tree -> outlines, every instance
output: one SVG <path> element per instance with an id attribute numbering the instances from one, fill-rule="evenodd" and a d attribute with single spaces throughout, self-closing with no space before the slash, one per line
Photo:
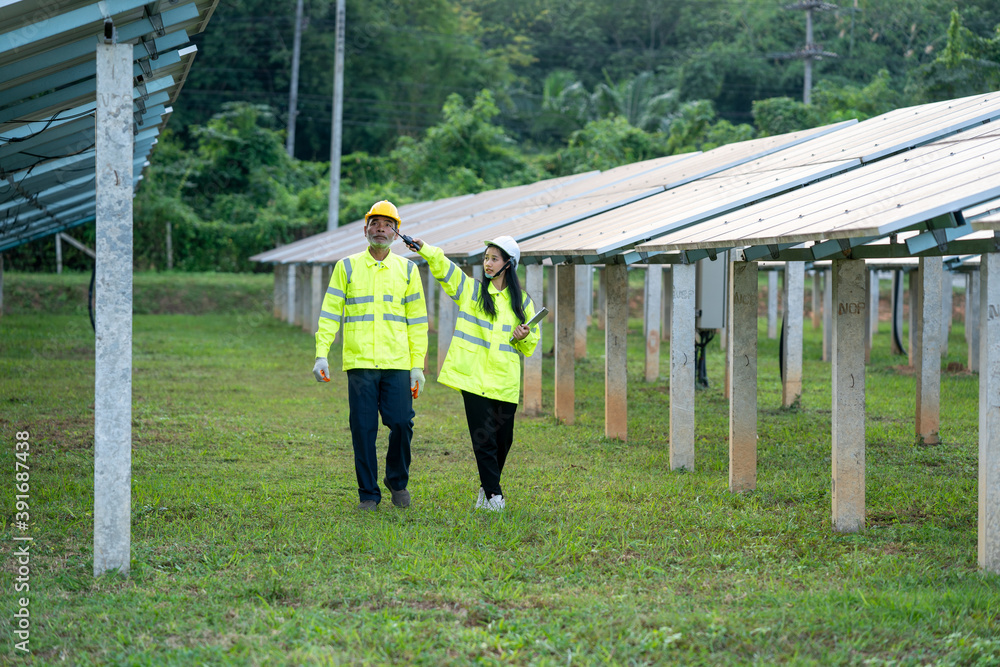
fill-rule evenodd
<path id="1" fill-rule="evenodd" d="M 819 122 L 814 108 L 799 101 L 786 97 L 779 97 L 756 101 L 753 105 L 753 115 L 755 124 L 762 136 L 772 136 L 809 128 L 816 126 Z"/>
<path id="2" fill-rule="evenodd" d="M 818 119 L 825 125 L 849 119 L 864 120 L 887 112 L 905 105 L 906 99 L 904 95 L 892 87 L 888 70 L 882 68 L 868 84 L 862 87 L 850 84 L 842 86 L 837 86 L 828 81 L 821 81 L 813 91 L 812 102 Z"/>
<path id="3" fill-rule="evenodd" d="M 913 90 L 920 99 L 928 101 L 956 98 L 996 90 L 1000 85 L 1000 25 L 996 26 L 993 38 L 981 38 L 962 25 L 961 16 L 957 10 L 952 10 L 948 29 L 946 45 L 932 62 L 917 69 L 913 75 Z"/>

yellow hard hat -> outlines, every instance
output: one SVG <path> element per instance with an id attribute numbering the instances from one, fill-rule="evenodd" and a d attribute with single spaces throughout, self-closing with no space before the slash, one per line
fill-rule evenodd
<path id="1" fill-rule="evenodd" d="M 382 200 L 375 203 L 365 215 L 365 223 L 367 224 L 370 217 L 375 216 L 383 216 L 393 219 L 397 224 L 397 228 L 402 224 L 396 206 L 387 200 Z"/>

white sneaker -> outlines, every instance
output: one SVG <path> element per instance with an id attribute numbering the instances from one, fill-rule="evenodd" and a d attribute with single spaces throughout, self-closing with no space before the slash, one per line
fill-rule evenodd
<path id="1" fill-rule="evenodd" d="M 479 489 L 477 503 L 476 501 L 475 509 L 479 509 L 484 507 L 486 503 L 485 494 L 484 490 L 481 486 Z"/>
<path id="2" fill-rule="evenodd" d="M 497 512 L 505 509 L 505 502 L 502 495 L 494 495 L 484 502 L 483 508 L 489 511 L 493 511 Z"/>

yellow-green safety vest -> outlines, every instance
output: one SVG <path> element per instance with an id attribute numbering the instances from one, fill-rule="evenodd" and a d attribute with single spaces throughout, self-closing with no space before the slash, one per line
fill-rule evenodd
<path id="1" fill-rule="evenodd" d="M 334 268 L 321 310 L 316 337 L 316 357 L 326 357 L 338 331 L 343 325 L 343 371 L 359 368 L 402 369 L 423 368 L 427 349 L 428 320 L 420 275 L 415 263 L 390 252 L 384 260 L 378 261 L 366 250 L 338 262 Z"/>
<path id="2" fill-rule="evenodd" d="M 521 374 L 521 355 L 531 356 L 540 340 L 536 325 L 524 339 L 510 343 L 513 328 L 520 324 L 512 308 L 508 289 L 497 292 L 490 281 L 483 282 L 470 278 L 456 265 L 445 257 L 443 250 L 425 243 L 419 254 L 427 260 L 431 273 L 441 284 L 447 294 L 457 303 L 459 311 L 454 333 L 449 345 L 448 352 L 437 381 L 456 389 L 511 403 L 519 403 Z M 496 321 L 490 321 L 478 303 L 480 289 L 489 289 L 497 311 Z M 532 299 L 524 292 L 523 297 L 525 321 L 531 318 L 535 311 Z"/>

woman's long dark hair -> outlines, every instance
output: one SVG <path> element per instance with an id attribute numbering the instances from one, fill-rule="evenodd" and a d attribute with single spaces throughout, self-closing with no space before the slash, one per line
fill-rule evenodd
<path id="1" fill-rule="evenodd" d="M 514 313 L 522 325 L 526 321 L 522 291 L 516 271 L 516 264 L 508 253 L 498 246 L 491 246 L 497 248 L 507 265 L 506 274 L 506 287 L 509 291 L 509 296 Z M 488 289 L 489 277 L 483 281 L 478 300 L 479 306 L 491 321 L 495 321 L 497 316 L 495 303 Z"/>

